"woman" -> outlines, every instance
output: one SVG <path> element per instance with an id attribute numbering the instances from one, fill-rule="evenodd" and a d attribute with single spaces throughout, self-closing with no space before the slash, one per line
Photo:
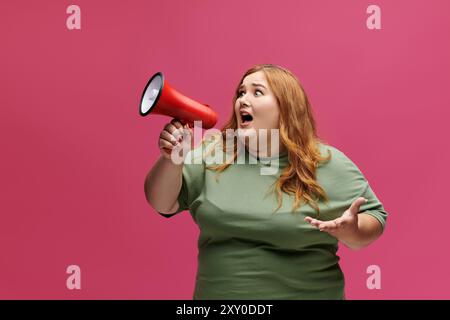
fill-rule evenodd
<path id="1" fill-rule="evenodd" d="M 344 153 L 318 139 L 310 103 L 298 80 L 290 71 L 275 65 L 257 65 L 246 72 L 239 83 L 233 99 L 233 111 L 230 119 L 222 129 L 219 139 L 204 139 L 199 147 L 216 146 L 219 140 L 221 148 L 208 149 L 232 155 L 233 162 L 211 165 L 203 161 L 208 152 L 204 153 L 200 165 L 192 161 L 177 165 L 170 160 L 170 154 L 163 150 L 178 148 L 190 143 L 191 128 L 174 120 L 161 132 L 159 143 L 162 155 L 146 178 L 145 191 L 148 202 L 163 216 L 169 217 L 188 209 L 200 229 L 198 245 L 198 269 L 193 299 L 344 299 L 344 276 L 339 266 L 338 241 L 353 249 L 363 248 L 378 238 L 384 230 L 387 213 L 357 166 Z M 279 150 L 263 152 L 250 143 L 249 129 L 259 134 L 264 129 L 279 132 L 279 140 L 269 138 L 268 145 L 279 145 Z M 260 174 L 270 160 L 276 160 L 280 170 L 275 174 Z M 230 150 L 227 129 L 234 129 L 240 132 Z M 183 155 L 188 158 L 194 152 Z M 243 164 L 235 160 L 246 160 Z"/>

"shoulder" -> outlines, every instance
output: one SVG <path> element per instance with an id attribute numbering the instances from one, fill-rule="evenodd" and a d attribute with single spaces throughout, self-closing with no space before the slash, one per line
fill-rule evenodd
<path id="1" fill-rule="evenodd" d="M 326 157 L 329 155 L 331 156 L 329 161 L 325 161 L 319 165 L 319 169 L 321 168 L 325 173 L 330 174 L 339 178 L 362 177 L 362 172 L 358 167 L 343 151 L 334 146 L 327 144 L 320 143 L 319 148 L 322 156 Z"/>
<path id="2" fill-rule="evenodd" d="M 329 198 L 339 202 L 344 203 L 348 206 L 352 204 L 347 202 L 365 193 L 368 186 L 368 181 L 355 163 L 343 152 L 334 146 L 325 145 L 321 148 L 326 152 L 328 149 L 331 154 L 331 159 L 318 167 L 316 173 L 318 183 L 324 188 Z"/>
<path id="3" fill-rule="evenodd" d="M 343 158 L 347 158 L 346 156 L 341 150 L 334 146 L 328 144 L 322 143 L 318 143 L 318 147 L 322 155 L 322 156 L 326 156 L 329 154 L 331 154 L 332 158 L 333 156 L 339 159 Z"/>

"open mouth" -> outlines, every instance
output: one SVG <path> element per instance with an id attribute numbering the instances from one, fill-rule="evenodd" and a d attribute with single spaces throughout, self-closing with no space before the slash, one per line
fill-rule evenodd
<path id="1" fill-rule="evenodd" d="M 247 124 L 253 121 L 253 116 L 247 113 L 241 113 L 241 123 L 243 124 Z"/>

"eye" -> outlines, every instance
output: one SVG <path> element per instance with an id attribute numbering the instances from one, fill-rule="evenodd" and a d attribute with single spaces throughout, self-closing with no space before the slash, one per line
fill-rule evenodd
<path id="1" fill-rule="evenodd" d="M 238 97 L 241 97 L 243 92 L 244 91 L 239 91 L 238 93 Z"/>
<path id="2" fill-rule="evenodd" d="M 257 92 L 261 93 L 261 96 L 263 94 L 262 91 L 258 90 L 255 91 L 255 96 Z"/>

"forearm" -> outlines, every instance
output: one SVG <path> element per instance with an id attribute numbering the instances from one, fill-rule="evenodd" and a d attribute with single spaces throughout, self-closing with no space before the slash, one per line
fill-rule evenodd
<path id="1" fill-rule="evenodd" d="M 182 184 L 182 169 L 183 165 L 174 164 L 170 159 L 166 159 L 161 156 L 150 171 L 145 180 L 144 191 L 145 189 L 145 195 L 148 202 L 154 209 L 160 212 L 167 213 L 173 208 L 177 200 Z"/>
<path id="2" fill-rule="evenodd" d="M 376 218 L 368 214 L 360 213 L 358 216 L 358 228 L 356 232 L 351 235 L 347 235 L 337 239 L 344 243 L 348 247 L 355 250 L 363 248 L 367 246 L 378 238 L 383 232 L 381 224 Z"/>

